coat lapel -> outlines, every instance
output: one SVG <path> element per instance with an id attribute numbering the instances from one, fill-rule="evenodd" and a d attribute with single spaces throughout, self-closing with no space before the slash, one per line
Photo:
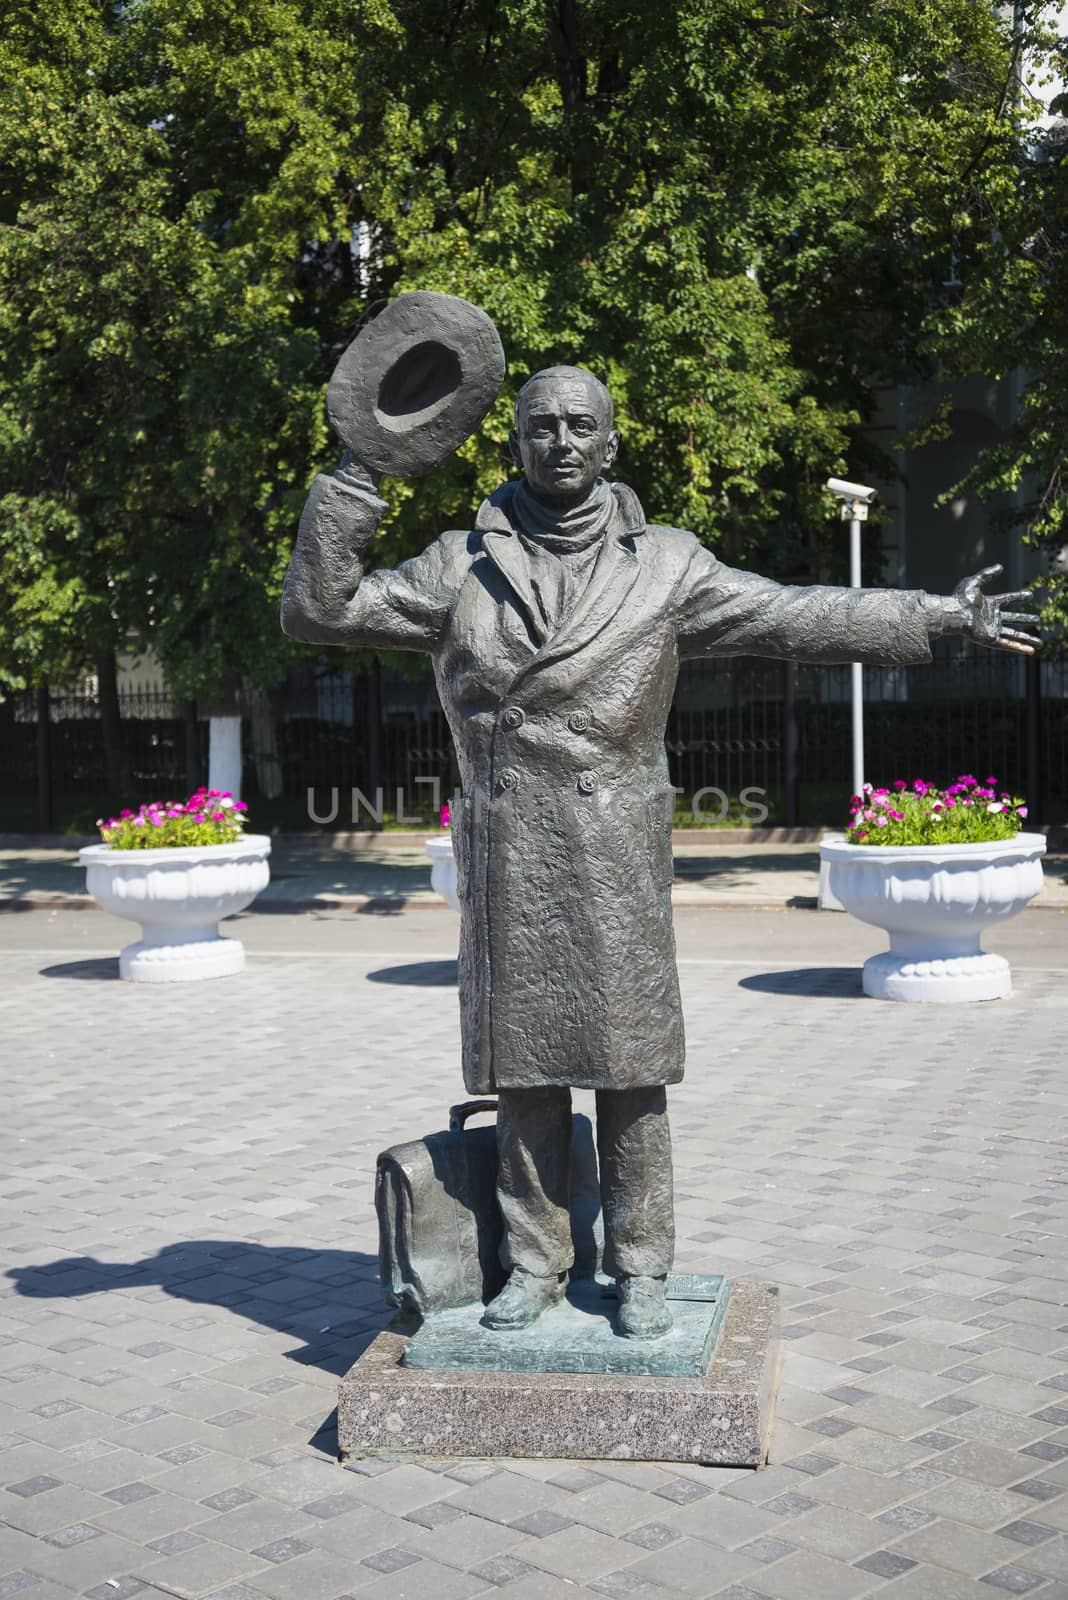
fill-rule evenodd
<path id="1" fill-rule="evenodd" d="M 512 532 L 499 529 L 494 529 L 483 532 L 483 550 L 507 581 L 523 609 L 532 634 L 539 646 L 544 644 L 547 636 L 544 621 L 532 589 L 526 556 L 518 538 Z"/>
<path id="2" fill-rule="evenodd" d="M 644 515 L 634 492 L 615 484 L 616 509 L 584 592 L 550 635 L 532 588 L 527 556 L 507 517 L 493 500 L 484 504 L 476 523 L 482 533 L 484 552 L 504 577 L 523 610 L 537 649 L 517 677 L 565 658 L 584 648 L 614 617 L 636 581 L 641 566 L 634 549 L 633 537 L 644 530 Z"/>
<path id="3" fill-rule="evenodd" d="M 576 653 L 590 643 L 612 620 L 637 580 L 640 564 L 630 540 L 623 542 L 610 531 L 606 535 L 585 590 L 555 632 L 538 650 L 526 670 L 540 669 Z"/>

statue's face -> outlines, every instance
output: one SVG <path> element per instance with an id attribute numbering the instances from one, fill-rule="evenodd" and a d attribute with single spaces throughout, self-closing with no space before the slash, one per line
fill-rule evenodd
<path id="1" fill-rule="evenodd" d="M 517 428 L 512 437 L 512 452 L 532 488 L 543 497 L 568 502 L 581 500 L 614 457 L 618 442 L 602 390 L 591 378 L 555 376 L 536 381 L 521 398 Z"/>

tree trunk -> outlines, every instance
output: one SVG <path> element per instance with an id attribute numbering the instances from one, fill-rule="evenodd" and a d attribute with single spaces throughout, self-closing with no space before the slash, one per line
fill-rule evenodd
<path id="1" fill-rule="evenodd" d="M 198 729 L 197 704 L 195 698 L 182 701 L 182 709 L 184 740 L 184 760 L 186 783 L 191 794 L 199 788 L 202 782 Z"/>
<path id="2" fill-rule="evenodd" d="M 104 652 L 97 660 L 96 668 L 107 786 L 116 812 L 119 806 L 129 803 L 132 787 L 131 773 L 126 749 L 117 681 L 117 664 L 114 651 Z"/>
<path id="3" fill-rule="evenodd" d="M 264 691 L 255 691 L 249 696 L 252 749 L 258 791 L 264 799 L 276 799 L 283 793 L 283 778 L 281 761 L 279 757 L 277 723 L 274 706 L 269 694 Z"/>
<path id="4" fill-rule="evenodd" d="M 797 692 L 798 670 L 796 662 L 784 661 L 783 666 L 783 771 L 784 825 L 791 828 L 799 825 L 800 805 L 799 733 L 797 707 Z"/>
<path id="5" fill-rule="evenodd" d="M 51 833 L 53 824 L 53 806 L 49 688 L 41 685 L 37 691 L 36 700 L 37 722 L 37 817 L 39 830 L 43 833 Z"/>
<path id="6" fill-rule="evenodd" d="M 377 805 L 377 796 L 382 783 L 381 770 L 381 721 L 382 717 L 381 664 L 376 660 L 366 674 L 353 679 L 353 709 L 354 731 L 362 725 L 361 749 L 364 769 L 354 772 L 354 784 Z M 371 827 L 376 831 L 382 828 L 382 820 L 372 812 Z"/>
<path id="7" fill-rule="evenodd" d="M 1039 829 L 1045 821 L 1045 797 L 1043 792 L 1042 705 L 1042 658 L 1038 654 L 1025 658 L 1025 720 L 1027 801 L 1029 810 L 1028 828 Z"/>
<path id="8" fill-rule="evenodd" d="M 235 677 L 228 680 L 218 701 L 211 705 L 209 719 L 209 788 L 232 794 L 235 799 L 241 798 L 242 774 L 243 765 L 241 742 L 240 690 L 238 681 Z"/>

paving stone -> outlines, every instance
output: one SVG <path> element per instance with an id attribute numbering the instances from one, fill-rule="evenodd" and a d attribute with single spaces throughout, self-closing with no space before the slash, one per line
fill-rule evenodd
<path id="1" fill-rule="evenodd" d="M 159 1587 L 166 1593 L 176 1590 L 184 1597 L 186 1593 L 200 1597 L 244 1580 L 255 1583 L 267 1565 L 252 1554 L 207 1540 L 193 1548 L 176 1555 L 149 1557 L 138 1564 L 136 1572 L 148 1582 Z"/>
<path id="2" fill-rule="evenodd" d="M 778 1560 L 796 1550 L 797 1546 L 786 1541 L 769 1537 L 764 1537 L 739 1547 L 739 1554 L 764 1564 Z"/>
<path id="3" fill-rule="evenodd" d="M 104 1492 L 104 1497 L 120 1504 L 131 1504 L 155 1496 L 160 1492 L 158 1488 L 143 1482 L 131 1482 Z"/>
<path id="4" fill-rule="evenodd" d="M 760 1574 L 759 1587 L 775 1600 L 808 1600 L 817 1595 L 823 1600 L 850 1600 L 869 1591 L 872 1586 L 872 1575 L 811 1552 L 799 1552 L 764 1569 Z"/>
<path id="5" fill-rule="evenodd" d="M 405 1520 L 430 1529 L 444 1526 L 464 1517 L 466 1513 L 460 1508 L 446 1501 L 437 1501 L 405 1513 Z M 523 1527 L 523 1521 L 512 1525 L 528 1533 L 537 1531 L 530 1524 L 536 1520 L 537 1513 L 535 1517 L 524 1519 L 527 1525 Z M 558 1525 L 567 1526 L 566 1519 L 555 1519 Z M 553 1513 L 542 1513 L 543 1517 L 553 1517 Z M 553 1527 L 546 1531 L 556 1531 Z"/>
<path id="6" fill-rule="evenodd" d="M 364 1558 L 361 1564 L 377 1572 L 390 1573 L 401 1570 L 418 1562 L 420 1558 L 403 1549 L 391 1548 L 379 1552 L 374 1555 Z"/>
<path id="7" fill-rule="evenodd" d="M 291 1560 L 305 1554 L 312 1549 L 311 1545 L 303 1541 L 291 1537 L 274 1541 L 253 1551 L 252 1554 L 263 1560 L 275 1563 Z"/>
<path id="8" fill-rule="evenodd" d="M 857 1028 L 856 1002 L 835 991 L 763 993 L 741 987 L 742 967 L 682 964 L 691 1071 L 673 1092 L 680 1250 L 696 1270 L 739 1269 L 779 1281 L 789 1328 L 773 1468 L 733 1479 L 694 1467 L 665 1470 L 638 1463 L 362 1463 L 341 1475 L 321 1447 L 346 1344 L 381 1323 L 368 1180 L 378 1149 L 440 1123 L 456 1074 L 455 991 L 367 981 L 383 958 L 344 955 L 346 1000 L 358 1002 L 362 1034 L 355 1044 L 335 965 L 312 955 L 254 956 L 240 983 L 159 993 L 41 977 L 42 960 L 13 951 L 4 969 L 16 1016 L 43 1013 L 65 1050 L 27 1033 L 17 1045 L 27 1063 L 0 1144 L 0 1222 L 13 1277 L 1 1279 L 0 1456 L 8 1487 L 46 1477 L 56 1488 L 1 1496 L 0 1574 L 40 1571 L 42 1584 L 64 1598 L 128 1580 L 199 1597 L 230 1589 L 228 1600 L 461 1599 L 501 1588 L 517 1600 L 562 1600 L 579 1585 L 593 1594 L 824 1600 L 885 1593 L 894 1600 L 966 1600 L 1030 1578 L 1049 1600 L 1068 1582 L 1068 1404 L 1068 1317 L 1060 1299 L 1068 1232 L 1053 1205 L 1068 1183 L 1068 1107 L 1060 1097 L 1064 985 L 1024 963 L 1016 973 L 1021 1000 L 981 1010 L 877 1006 L 879 1027 Z M 293 1075 L 313 1036 L 317 1055 L 386 1073 L 397 1094 L 352 1113 L 352 1074 Z M 804 973 L 813 923 L 786 919 L 775 948 L 784 968 Z M 1031 1076 L 1021 1095 L 1015 1046 L 1026 1003 Z M 309 1548 L 281 1562 L 254 1553 L 291 1539 Z M 563 1520 L 541 1536 L 512 1525 L 540 1513 Z M 98 1535 L 65 1548 L 47 1539 L 81 1524 Z M 882 1555 L 917 1564 L 892 1576 L 863 1566 Z M 406 1565 L 364 1565 L 398 1549 Z M 390 937 L 404 945 L 407 918 L 393 918 Z M 777 1069 L 788 1037 L 790 1074 Z"/>
<path id="9" fill-rule="evenodd" d="M 985 1575 L 980 1581 L 996 1589 L 1012 1594 L 1026 1594 L 1044 1586 L 1045 1580 L 1039 1576 L 1020 1568 L 1008 1566 Z"/>
<path id="10" fill-rule="evenodd" d="M 206 1497 L 200 1501 L 200 1504 L 212 1510 L 223 1512 L 234 1510 L 251 1503 L 260 1497 L 248 1490 L 239 1488 L 231 1488 Z"/>
<path id="11" fill-rule="evenodd" d="M 557 1533 L 569 1527 L 575 1526 L 575 1519 L 563 1517 L 552 1511 L 538 1511 L 517 1519 L 509 1524 L 516 1532 L 541 1539 Z M 452 1506 L 451 1510 L 461 1514 L 456 1508 Z"/>
<path id="12" fill-rule="evenodd" d="M 307 1515 L 317 1520 L 333 1518 L 353 1511 L 358 1503 L 353 1497 L 339 1495 L 329 1496 L 302 1506 L 301 1510 Z M 231 1491 L 232 1495 L 243 1494 L 248 1501 L 254 1497 L 243 1491 Z M 232 1509 L 230 1505 L 218 1509 Z M 234 1501 L 236 1505 L 245 1501 Z M 217 1496 L 215 1500 L 224 1498 Z"/>
<path id="13" fill-rule="evenodd" d="M 684 1540 L 643 1557 L 627 1569 L 636 1577 L 669 1591 L 680 1592 L 696 1600 L 717 1593 L 732 1584 L 746 1585 L 751 1578 L 762 1590 L 765 1572 L 774 1570 L 735 1552 L 713 1550 L 695 1540 Z"/>
<path id="14" fill-rule="evenodd" d="M 855 1562 L 856 1568 L 882 1578 L 895 1578 L 917 1566 L 915 1561 L 895 1551 L 880 1549 Z"/>
<path id="15" fill-rule="evenodd" d="M 550 1484 L 576 1494 L 599 1486 L 605 1482 L 603 1475 L 577 1466 L 576 1468 L 567 1468 L 547 1479 Z M 456 1472 L 449 1475 L 457 1476 Z"/>
<path id="16" fill-rule="evenodd" d="M 55 1530 L 44 1535 L 47 1542 L 57 1548 L 66 1549 L 89 1542 L 102 1536 L 102 1530 L 87 1524 L 74 1524 L 67 1527 Z"/>
<path id="17" fill-rule="evenodd" d="M 145 1547 L 164 1556 L 173 1556 L 182 1554 L 206 1544 L 207 1540 L 185 1529 L 153 1540 L 148 1540 Z"/>
<path id="18" fill-rule="evenodd" d="M 86 1591 L 86 1600 L 133 1600 L 137 1596 L 144 1596 L 148 1594 L 148 1586 L 136 1577 L 128 1576 L 121 1579 L 114 1579 Z"/>
<path id="19" fill-rule="evenodd" d="M 533 1573 L 535 1569 L 508 1556 L 498 1556 L 472 1569 L 472 1575 L 496 1586 L 503 1586 L 529 1574 Z"/>
<path id="20" fill-rule="evenodd" d="M 626 1541 L 646 1550 L 658 1550 L 675 1541 L 682 1536 L 678 1531 L 659 1523 L 648 1523 L 622 1536 Z"/>

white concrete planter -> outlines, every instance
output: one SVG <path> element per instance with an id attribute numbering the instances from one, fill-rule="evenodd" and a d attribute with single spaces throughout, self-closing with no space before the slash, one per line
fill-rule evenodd
<path id="1" fill-rule="evenodd" d="M 120 977 L 136 982 L 169 982 L 226 976 L 243 970 L 246 955 L 241 941 L 220 936 L 218 921 L 247 907 L 269 882 L 270 838 L 252 834 L 229 844 L 137 850 L 114 850 L 105 843 L 81 849 L 78 857 L 87 870 L 87 889 L 106 912 L 141 923 L 142 938 L 120 951 Z"/>
<path id="2" fill-rule="evenodd" d="M 1042 889 L 1043 835 L 1022 832 L 1013 839 L 994 843 L 892 847 L 852 845 L 839 835 L 820 842 L 821 860 L 828 865 L 829 889 L 849 914 L 890 933 L 890 951 L 871 957 L 863 967 L 863 992 L 872 997 L 897 1000 L 948 1003 L 1003 998 L 1011 993 L 1011 971 L 1005 959 L 982 950 L 981 935 L 986 928 L 1019 913 Z"/>
<path id="3" fill-rule="evenodd" d="M 432 864 L 431 887 L 454 909 L 459 911 L 460 905 L 457 883 L 457 871 L 451 836 L 426 839 L 425 847 Z"/>

